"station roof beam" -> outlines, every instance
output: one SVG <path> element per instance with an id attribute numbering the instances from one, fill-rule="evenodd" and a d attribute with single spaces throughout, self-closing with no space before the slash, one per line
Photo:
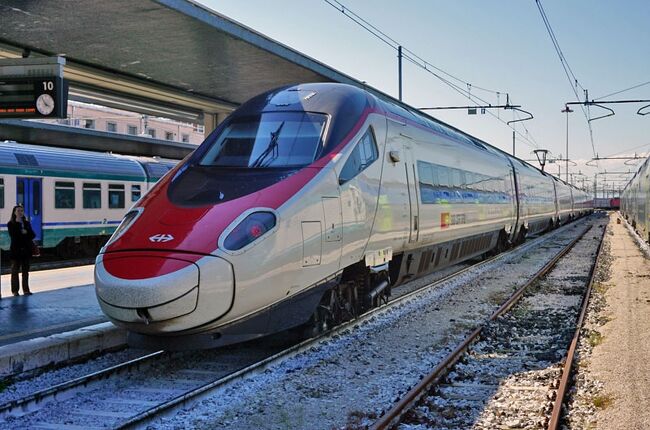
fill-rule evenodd
<path id="1" fill-rule="evenodd" d="M 205 124 L 208 130 L 229 112 L 248 99 L 271 88 L 303 82 L 342 82 L 360 86 L 358 81 L 203 6 L 187 0 L 115 0 L 109 1 L 68 0 L 64 2 L 25 2 L 21 0 L 3 0 L 0 4 L 0 58 L 12 58 L 27 55 L 46 56 L 65 55 L 67 63 L 64 76 L 70 83 L 70 99 L 83 101 L 160 116 Z"/>

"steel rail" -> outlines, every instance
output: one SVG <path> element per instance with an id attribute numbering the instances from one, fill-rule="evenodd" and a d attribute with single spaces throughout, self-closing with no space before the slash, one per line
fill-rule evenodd
<path id="1" fill-rule="evenodd" d="M 308 339 L 296 345 L 258 362 L 180 395 L 175 398 L 146 410 L 141 413 L 118 425 L 115 429 L 128 429 L 137 428 L 147 422 L 165 413 L 169 413 L 179 407 L 183 406 L 189 402 L 195 402 L 208 395 L 211 391 L 229 383 L 243 379 L 262 372 L 279 361 L 309 350 L 316 343 L 330 338 L 363 322 L 394 307 L 427 289 L 434 287 L 478 267 L 481 267 L 507 255 L 510 251 L 489 258 L 471 266 L 461 269 L 442 278 L 408 293 L 398 297 L 379 307 L 372 309 L 356 318 L 329 330 L 314 338 Z"/>
<path id="2" fill-rule="evenodd" d="M 560 428 L 561 412 L 569 385 L 573 363 L 575 358 L 575 353 L 582 328 L 587 311 L 597 268 L 601 259 L 602 247 L 607 229 L 605 225 L 598 248 L 596 258 L 590 270 L 587 288 L 582 303 L 582 309 L 576 324 L 576 329 L 571 343 L 564 360 L 564 364 L 561 377 L 548 426 L 548 430 L 556 430 Z"/>
<path id="3" fill-rule="evenodd" d="M 554 235 L 544 235 L 526 244 L 489 258 L 469 267 L 464 268 L 406 294 L 400 296 L 377 308 L 372 309 L 356 318 L 333 328 L 314 338 L 309 339 L 256 363 L 182 394 L 166 402 L 148 409 L 117 425 L 115 429 L 127 429 L 140 428 L 146 423 L 165 414 L 169 414 L 178 408 L 198 401 L 210 395 L 210 392 L 222 386 L 235 381 L 241 380 L 262 372 L 276 363 L 306 351 L 313 347 L 318 342 L 329 339 L 376 316 L 384 313 L 428 289 L 432 288 L 468 272 L 489 264 L 499 259 L 504 258 L 514 252 L 520 251 L 524 248 L 529 248 L 547 240 Z M 559 232 L 563 229 L 558 229 L 555 233 Z M 589 226 L 583 234 L 590 228 Z"/>
<path id="4" fill-rule="evenodd" d="M 161 357 L 166 352 L 162 351 L 157 351 L 146 355 L 72 380 L 30 394 L 20 399 L 10 401 L 0 406 L 0 419 L 10 416 L 21 416 L 35 411 L 54 400 L 60 400 L 69 397 L 72 393 L 84 389 L 88 389 L 96 383 L 113 375 L 119 374 L 142 368 L 142 366 L 150 364 L 153 360 Z"/>
<path id="5" fill-rule="evenodd" d="M 477 338 L 481 333 L 485 326 L 484 324 L 476 329 L 457 347 L 428 375 L 424 377 L 421 381 L 408 392 L 389 410 L 380 417 L 370 428 L 370 430 L 382 430 L 390 428 L 397 424 L 397 420 L 408 410 L 410 406 L 419 400 L 428 390 L 432 386 L 438 383 L 444 376 L 458 361 L 469 347 Z M 533 276 L 526 284 L 521 287 L 500 307 L 491 315 L 487 322 L 494 320 L 511 309 L 514 304 L 519 300 L 525 291 L 534 283 L 549 272 L 563 256 L 567 254 L 586 233 L 591 230 L 592 226 L 588 226 L 577 238 L 572 241 L 550 261 L 537 272 Z"/>
<path id="6" fill-rule="evenodd" d="M 391 306 L 396 306 L 427 289 L 435 287 L 467 272 L 487 265 L 512 253 L 548 240 L 549 236 L 542 236 L 520 247 L 491 257 L 471 266 L 461 269 L 442 278 L 395 298 L 385 305 L 372 309 L 355 319 L 329 330 L 318 337 L 307 340 L 273 356 L 185 393 L 165 403 L 154 407 L 121 424 L 119 428 L 126 428 L 185 402 L 205 392 L 236 379 L 256 373 L 256 369 L 265 369 L 274 362 L 290 355 L 302 352 L 310 348 L 316 342 L 335 335 L 370 318 L 376 314 L 386 312 Z M 81 390 L 88 390 L 98 382 L 111 376 L 141 368 L 146 362 L 162 355 L 165 351 L 158 351 L 142 357 L 105 369 L 32 393 L 25 397 L 7 402 L 0 406 L 0 419 L 10 416 L 21 416 L 39 410 L 53 400 L 62 400 Z"/>

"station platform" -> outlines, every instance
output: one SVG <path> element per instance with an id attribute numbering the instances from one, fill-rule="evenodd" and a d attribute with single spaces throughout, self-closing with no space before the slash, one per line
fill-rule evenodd
<path id="1" fill-rule="evenodd" d="M 0 302 L 0 377 L 13 374 L 64 361 L 73 360 L 100 351 L 118 348 L 126 344 L 126 333 L 109 322 L 101 311 L 97 302 L 92 281 L 92 265 L 85 268 L 71 268 L 52 271 L 30 273 L 30 286 L 33 294 L 28 296 L 22 295 L 14 297 L 10 292 L 10 276 L 6 275 L 1 276 L 2 298 Z"/>
<path id="2" fill-rule="evenodd" d="M 93 285 L 87 285 L 34 293 L 30 296 L 21 295 L 16 297 L 3 297 L 0 301 L 0 346 L 35 338 L 73 330 L 87 326 L 97 324 L 108 321 L 100 309 L 96 298 Z"/>

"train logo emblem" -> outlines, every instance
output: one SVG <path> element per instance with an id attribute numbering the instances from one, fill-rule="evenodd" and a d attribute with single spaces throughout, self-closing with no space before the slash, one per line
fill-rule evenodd
<path id="1" fill-rule="evenodd" d="M 159 243 L 168 242 L 174 239 L 174 237 L 170 234 L 157 234 L 150 237 L 149 238 L 150 241 Z"/>

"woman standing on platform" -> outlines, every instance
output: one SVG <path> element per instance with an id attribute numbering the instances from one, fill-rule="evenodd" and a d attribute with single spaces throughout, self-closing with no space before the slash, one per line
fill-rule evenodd
<path id="1" fill-rule="evenodd" d="M 9 234 L 11 239 L 10 252 L 10 258 L 12 263 L 11 274 L 11 289 L 14 296 L 19 296 L 19 281 L 18 274 L 22 269 L 22 286 L 24 295 L 31 295 L 28 282 L 29 278 L 29 270 L 30 258 L 32 254 L 33 241 L 35 234 L 30 223 L 24 216 L 24 210 L 22 206 L 18 205 L 13 208 L 11 218 L 7 225 Z"/>

